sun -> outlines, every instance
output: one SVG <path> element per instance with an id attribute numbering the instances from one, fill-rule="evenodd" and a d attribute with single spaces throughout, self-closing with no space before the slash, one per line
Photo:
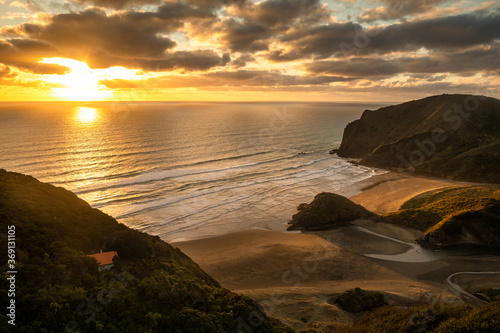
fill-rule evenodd
<path id="1" fill-rule="evenodd" d="M 61 88 L 53 88 L 54 94 L 58 97 L 66 100 L 79 101 L 87 101 L 102 100 L 113 95 L 111 91 L 99 85 L 99 81 L 100 79 L 86 63 L 71 59 L 55 57 L 57 58 L 45 58 L 39 62 L 46 64 L 53 64 L 63 66 L 69 68 L 70 72 L 63 75 L 51 75 L 45 79 L 49 82 L 61 85 Z"/>
<path id="2" fill-rule="evenodd" d="M 62 86 L 60 87 L 52 88 L 55 95 L 60 98 L 73 101 L 98 101 L 113 98 L 113 91 L 100 84 L 100 81 L 106 79 L 134 79 L 137 74 L 137 70 L 133 70 L 122 67 L 112 67 L 105 69 L 91 69 L 86 63 L 72 59 L 55 57 L 56 58 L 45 58 L 39 63 L 60 65 L 70 69 L 69 73 L 62 75 L 49 75 L 45 77 L 45 81 Z"/>

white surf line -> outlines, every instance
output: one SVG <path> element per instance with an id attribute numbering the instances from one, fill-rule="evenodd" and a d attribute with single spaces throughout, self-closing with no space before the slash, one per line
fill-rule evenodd
<path id="1" fill-rule="evenodd" d="M 489 302 L 483 300 L 472 294 L 466 291 L 458 284 L 451 281 L 455 276 L 463 274 L 478 275 L 487 275 L 500 274 L 500 272 L 469 272 L 465 271 L 463 272 L 458 272 L 451 275 L 447 277 L 446 281 L 452 293 L 459 297 L 463 297 L 465 301 L 473 302 L 477 304 L 485 304 Z"/>

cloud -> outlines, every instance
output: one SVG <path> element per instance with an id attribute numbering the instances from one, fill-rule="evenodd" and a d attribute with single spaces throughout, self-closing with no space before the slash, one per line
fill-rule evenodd
<path id="1" fill-rule="evenodd" d="M 3 79 L 7 78 L 8 79 L 13 78 L 17 76 L 17 74 L 12 71 L 12 69 L 4 65 L 0 65 L 0 78 Z"/>
<path id="2" fill-rule="evenodd" d="M 64 74 L 64 69 L 58 66 L 37 63 L 44 57 L 56 56 L 58 54 L 56 49 L 49 45 L 41 42 L 27 39 L 12 39 L 5 41 L 0 41 L 0 63 L 26 70 L 39 74 Z"/>
<path id="3" fill-rule="evenodd" d="M 207 73 L 195 75 L 171 75 L 164 77 L 152 79 L 143 82 L 122 80 L 112 80 L 102 81 L 102 83 L 109 88 L 138 88 L 142 86 L 155 87 L 160 88 L 164 87 L 175 88 L 182 88 L 193 87 L 197 88 L 216 87 L 281 87 L 304 86 L 326 86 L 333 82 L 342 82 L 351 81 L 353 79 L 336 76 L 313 76 L 285 75 L 278 72 L 255 70 L 240 70 L 236 71 L 220 71 L 212 73 Z"/>
<path id="4" fill-rule="evenodd" d="M 346 61 L 319 61 L 311 63 L 305 65 L 305 67 L 309 72 L 317 74 L 340 75 L 344 75 L 350 77 L 388 76 L 391 76 L 402 72 L 403 70 L 400 64 L 395 61 L 382 60 L 369 58 L 357 58 Z"/>
<path id="5" fill-rule="evenodd" d="M 403 1 L 385 0 L 379 0 L 382 6 L 375 8 L 365 9 L 358 17 L 358 21 L 363 22 L 372 22 L 378 20 L 393 20 L 402 18 L 410 15 L 422 13 L 431 11 L 441 4 L 451 1 L 449 0 L 407 0 Z"/>
<path id="6" fill-rule="evenodd" d="M 249 2 L 241 3 L 237 5 L 229 6 L 226 10 L 228 17 L 222 19 L 216 24 L 210 26 L 207 32 L 207 26 L 193 26 L 190 32 L 191 35 L 204 39 L 215 32 L 219 34 L 219 43 L 224 47 L 236 52 L 249 52 L 253 53 L 269 49 L 270 39 L 277 36 L 293 27 L 294 29 L 313 25 L 319 22 L 326 21 L 329 17 L 329 13 L 323 5 L 320 0 L 265 0 L 258 3 Z"/>
<path id="7" fill-rule="evenodd" d="M 317 23 L 329 18 L 329 12 L 320 0 L 266 0 L 259 3 L 253 3 L 249 2 L 246 6 L 238 6 L 229 11 L 231 15 L 240 17 L 249 22 L 264 25 L 272 29 L 283 28 L 288 28 L 291 24 L 295 27 L 305 24 L 309 25 L 313 23 Z"/>
<path id="8" fill-rule="evenodd" d="M 246 22 L 239 22 L 233 19 L 224 20 L 223 27 L 224 34 L 221 40 L 224 44 L 227 47 L 233 51 L 242 52 L 251 52 L 251 53 L 268 49 L 268 43 L 266 40 L 272 36 L 271 32 L 267 26 Z"/>
<path id="9" fill-rule="evenodd" d="M 234 67 L 235 68 L 241 68 L 246 66 L 247 62 L 252 62 L 256 60 L 253 55 L 249 54 L 243 54 L 231 62 L 230 61 L 230 66 Z"/>
<path id="10" fill-rule="evenodd" d="M 495 43 L 491 48 L 479 48 L 462 52 L 450 53 L 436 53 L 426 56 L 402 56 L 395 58 L 385 59 L 361 57 L 352 58 L 348 60 L 333 60 L 319 61 L 305 64 L 304 67 L 308 72 L 316 74 L 335 75 L 340 75 L 348 77 L 352 77 L 363 78 L 375 76 L 393 76 L 402 73 L 419 73 L 421 74 L 450 73 L 461 75 L 473 75 L 480 71 L 485 72 L 500 72 L 500 43 Z"/>
<path id="11" fill-rule="evenodd" d="M 307 57 L 324 58 L 328 57 L 341 50 L 339 46 L 342 42 L 352 42 L 356 36 L 357 32 L 362 30 L 362 25 L 350 22 L 346 23 L 330 23 L 325 25 L 298 30 L 290 32 L 281 37 L 281 44 L 282 48 L 269 53 L 268 58 L 273 61 L 289 61 Z"/>
<path id="12" fill-rule="evenodd" d="M 270 52 L 267 56 L 270 61 L 287 61 L 305 58 L 323 59 L 331 56 L 342 57 L 354 55 L 379 54 L 388 54 L 394 52 L 409 52 L 425 48 L 429 50 L 454 51 L 479 45 L 487 45 L 500 38 L 500 14 L 481 16 L 469 14 L 394 24 L 382 27 L 377 30 L 372 28 L 363 30 L 361 25 L 350 22 L 346 23 L 332 23 L 325 25 L 292 32 L 281 37 L 281 49 Z"/>
<path id="13" fill-rule="evenodd" d="M 453 16 L 391 25 L 381 30 L 380 34 L 374 37 L 366 49 L 371 50 L 376 50 L 381 53 L 386 53 L 392 51 L 414 50 L 424 47 L 428 49 L 458 49 L 483 44 L 491 43 L 500 37 L 500 15 L 477 16 L 469 14 Z"/>
<path id="14" fill-rule="evenodd" d="M 162 0 L 73 0 L 76 2 L 81 4 L 92 5 L 100 7 L 117 9 L 121 9 L 129 7 L 135 7 L 133 8 L 141 7 L 147 5 L 153 5 L 158 4 L 162 2 Z"/>
<path id="15" fill-rule="evenodd" d="M 205 70 L 215 66 L 224 65 L 228 60 L 226 55 L 224 59 L 212 50 L 172 51 L 178 44 L 169 37 L 169 33 L 175 32 L 184 25 L 184 19 L 194 21 L 214 18 L 214 14 L 209 10 L 202 9 L 185 3 L 166 3 L 153 12 L 134 12 L 128 11 L 111 14 L 95 9 L 87 10 L 79 13 L 59 14 L 55 15 L 45 24 L 39 24 L 27 23 L 12 27 L 1 28 L 0 33 L 6 36 L 25 37 L 16 39 L 19 43 L 24 40 L 38 43 L 46 47 L 46 53 L 42 52 L 37 56 L 33 55 L 30 60 L 36 64 L 43 57 L 49 57 L 55 55 L 86 61 L 95 66 L 104 67 L 119 65 L 155 70 L 183 69 L 188 70 Z M 22 67 L 26 68 L 31 67 L 23 63 Z"/>
<path id="16" fill-rule="evenodd" d="M 140 8 L 149 5 L 158 5 L 164 3 L 171 4 L 176 2 L 171 1 L 155 0 L 73 0 L 74 2 L 85 5 L 90 5 L 104 8 L 121 9 Z M 187 3 L 205 7 L 218 8 L 224 5 L 235 4 L 242 4 L 248 0 L 186 0 Z"/>

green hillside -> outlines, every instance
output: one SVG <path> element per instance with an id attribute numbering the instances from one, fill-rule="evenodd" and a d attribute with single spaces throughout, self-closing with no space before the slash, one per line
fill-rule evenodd
<path id="1" fill-rule="evenodd" d="M 399 211 L 383 216 L 383 221 L 423 231 L 424 235 L 418 241 L 426 247 L 436 248 L 451 245 L 462 245 L 469 244 L 500 247 L 500 188 L 496 186 L 473 186 L 469 187 L 453 187 L 427 192 L 404 203 Z"/>
<path id="2" fill-rule="evenodd" d="M 384 108 L 373 111 L 365 111 L 360 119 L 349 124 L 345 127 L 342 143 L 338 151 L 338 156 L 361 159 L 361 164 L 384 168 L 393 168 L 403 172 L 420 174 L 460 180 L 493 183 L 500 183 L 500 174 L 497 169 L 500 164 L 500 100 L 481 96 L 465 95 L 439 95 Z"/>
<path id="3" fill-rule="evenodd" d="M 338 333 L 377 333 L 381 332 L 390 333 L 398 333 L 402 332 L 415 333 L 419 332 L 438 333 L 453 333 L 457 332 L 478 333 L 483 333 L 496 332 L 500 331 L 500 322 L 498 319 L 500 315 L 500 302 L 493 302 L 476 308 L 472 308 L 467 306 L 454 306 L 437 304 L 429 305 L 424 305 L 408 308 L 393 306 L 384 307 L 371 313 L 353 326 L 338 330 Z"/>
<path id="4" fill-rule="evenodd" d="M 2 249 L 7 249 L 7 226 L 15 226 L 16 267 L 15 284 L 16 327 L 9 325 L 6 310 L 9 300 L 2 295 L 0 319 L 0 332 L 176 332 L 237 332 L 239 328 L 245 332 L 281 332 L 287 330 L 277 328 L 263 312 L 261 308 L 247 297 L 235 294 L 221 287 L 218 282 L 201 270 L 199 266 L 179 250 L 155 237 L 130 229 L 98 210 L 92 208 L 85 202 L 69 191 L 39 182 L 32 177 L 0 170 L 0 220 Z M 117 251 L 119 255 L 113 270 L 98 272 L 98 263 L 86 255 L 101 251 Z M 10 286 L 6 275 L 0 281 L 0 293 L 7 296 Z M 7 272 L 7 251 L 2 251 L 2 272 Z"/>

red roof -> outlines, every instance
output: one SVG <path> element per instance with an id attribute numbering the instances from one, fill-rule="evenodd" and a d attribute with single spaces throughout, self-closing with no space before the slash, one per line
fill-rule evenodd
<path id="1" fill-rule="evenodd" d="M 116 251 L 111 251 L 109 252 L 99 253 L 88 255 L 89 256 L 95 258 L 98 262 L 100 266 L 108 265 L 113 263 L 112 260 L 115 256 L 119 256 L 118 255 Z"/>

